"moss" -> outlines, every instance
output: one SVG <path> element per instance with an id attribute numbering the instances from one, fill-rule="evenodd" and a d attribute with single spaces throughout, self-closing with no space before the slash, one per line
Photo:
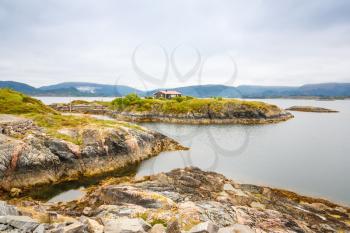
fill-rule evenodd
<path id="1" fill-rule="evenodd" d="M 190 231 L 193 227 L 199 224 L 200 222 L 199 220 L 191 219 L 190 218 L 189 223 L 188 221 L 185 225 L 183 222 L 182 227 L 185 231 Z"/>
<path id="2" fill-rule="evenodd" d="M 342 217 L 342 216 L 335 214 L 329 214 L 329 216 L 330 216 L 337 219 L 341 219 Z"/>
<path id="3" fill-rule="evenodd" d="M 164 225 L 162 226 L 167 227 L 167 221 L 163 219 L 156 218 L 152 218 L 149 214 L 148 212 L 144 212 L 142 213 L 137 213 L 136 216 L 138 218 L 140 218 L 144 220 L 145 221 L 150 223 L 150 225 L 155 226 L 153 225 L 159 224 Z"/>
<path id="4" fill-rule="evenodd" d="M 143 219 L 145 221 L 147 221 L 148 217 L 148 213 L 146 212 L 142 213 L 138 213 L 136 217 Z"/>
<path id="5" fill-rule="evenodd" d="M 165 227 L 167 227 L 167 222 L 165 220 L 161 219 L 152 219 L 150 223 L 152 226 L 157 225 L 155 224 L 160 224 L 164 226 Z"/>

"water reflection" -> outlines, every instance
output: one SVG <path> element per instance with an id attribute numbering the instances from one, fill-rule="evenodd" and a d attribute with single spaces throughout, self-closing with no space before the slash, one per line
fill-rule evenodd
<path id="1" fill-rule="evenodd" d="M 75 200 L 78 200 L 82 198 L 85 194 L 84 187 L 80 187 L 79 189 L 72 189 L 61 193 L 55 196 L 49 200 L 47 201 L 50 202 L 67 202 Z"/>
<path id="2" fill-rule="evenodd" d="M 228 125 L 179 125 L 159 123 L 144 123 L 143 126 L 157 130 L 191 148 L 189 151 L 166 152 L 141 164 L 138 175 L 147 175 L 162 172 L 166 172 L 172 169 L 190 166 L 196 166 L 205 170 L 216 171 L 240 182 L 257 184 L 289 189 L 308 195 L 323 197 L 335 201 L 350 204 L 350 162 L 348 136 L 350 132 L 350 100 L 332 101 L 298 100 L 273 99 L 264 101 L 286 108 L 295 105 L 307 105 L 328 108 L 338 110 L 340 113 L 327 114 L 300 112 L 293 112 L 295 118 L 285 122 L 274 124 L 250 126 Z"/>
<path id="3" fill-rule="evenodd" d="M 84 196 L 85 192 L 84 193 L 84 188 L 94 185 L 98 185 L 101 181 L 111 177 L 134 176 L 140 164 L 138 163 L 136 164 L 130 165 L 124 168 L 100 175 L 91 177 L 81 177 L 77 180 L 68 181 L 50 185 L 38 186 L 32 188 L 28 195 L 34 199 L 39 200 L 52 202 L 63 201 L 70 201 L 79 199 Z"/>

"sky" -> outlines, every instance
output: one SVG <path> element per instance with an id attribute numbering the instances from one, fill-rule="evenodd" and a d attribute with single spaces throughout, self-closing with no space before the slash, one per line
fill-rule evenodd
<path id="1" fill-rule="evenodd" d="M 88 82 L 127 85 L 141 89 L 147 89 L 205 84 L 248 85 L 283 85 L 296 86 L 308 83 L 337 82 L 350 82 L 350 0 L 220 0 L 180 0 L 176 1 L 158 0 L 148 1 L 130 0 L 126 1 L 112 0 L 0 0 L 0 80 L 8 80 L 28 83 L 36 87 L 64 82 Z"/>

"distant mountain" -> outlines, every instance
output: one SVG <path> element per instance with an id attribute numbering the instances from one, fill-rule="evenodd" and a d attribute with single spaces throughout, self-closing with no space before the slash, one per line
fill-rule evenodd
<path id="1" fill-rule="evenodd" d="M 350 83 L 325 83 L 321 84 L 312 84 L 304 85 L 299 87 L 283 86 L 265 86 L 243 85 L 236 87 L 220 85 L 207 85 L 193 86 L 174 88 L 170 88 L 167 90 L 175 90 L 181 92 L 185 95 L 187 95 L 204 98 L 205 97 L 217 96 L 237 98 L 237 97 L 244 98 L 267 98 L 290 97 L 350 97 Z M 146 93 L 149 95 L 158 90 L 154 90 Z"/>
<path id="2" fill-rule="evenodd" d="M 350 97 L 350 83 L 323 83 L 321 84 L 309 84 L 298 87 L 286 86 L 268 86 L 242 85 L 237 87 L 221 85 L 202 85 L 173 88 L 169 88 L 168 90 L 175 90 L 189 96 L 202 97 L 202 98 L 215 96 L 239 98 L 267 98 L 290 97 L 326 97 Z M 141 96 L 149 96 L 161 89 L 157 89 L 150 91 L 143 91 L 128 86 L 118 85 L 108 85 L 92 83 L 78 82 L 69 82 L 36 88 L 23 83 L 8 81 L 0 81 L 0 88 L 10 88 L 23 93 L 34 96 L 119 96 L 124 96 L 130 93 L 135 93 Z"/>
<path id="3" fill-rule="evenodd" d="M 36 92 L 36 88 L 26 84 L 18 82 L 10 81 L 0 81 L 0 88 L 8 88 L 27 94 L 34 94 Z"/>
<path id="4" fill-rule="evenodd" d="M 184 87 L 172 88 L 166 89 L 169 90 L 175 90 L 182 93 L 184 95 L 198 97 L 202 97 L 202 98 L 215 96 L 230 97 L 240 97 L 241 95 L 239 91 L 236 87 L 221 85 L 198 85 L 196 86 L 188 86 Z M 148 95 L 152 95 L 152 94 L 161 89 L 154 89 L 156 90 L 149 91 L 144 94 Z"/>
<path id="5" fill-rule="evenodd" d="M 243 97 L 248 98 L 263 98 L 270 97 L 289 96 L 297 96 L 298 94 L 298 87 L 280 86 L 262 86 L 246 85 L 242 85 L 237 87 L 237 88 Z"/>
<path id="6" fill-rule="evenodd" d="M 107 85 L 91 83 L 77 82 L 70 82 L 36 88 L 29 85 L 17 82 L 7 81 L 0 81 L 0 88 L 10 88 L 17 91 L 30 95 L 37 96 L 95 96 L 122 96 L 126 95 L 130 93 L 135 93 L 143 96 L 144 92 L 134 88 L 126 86 L 120 85 Z"/>
<path id="7" fill-rule="evenodd" d="M 322 96 L 350 96 L 350 83 L 325 83 L 321 84 L 312 84 L 304 85 L 299 88 L 300 95 Z"/>
<path id="8" fill-rule="evenodd" d="M 300 87 L 282 86 L 265 86 L 243 85 L 236 87 L 221 85 L 207 85 L 193 86 L 174 88 L 170 88 L 167 90 L 175 90 L 181 92 L 185 95 L 200 97 L 209 97 L 213 96 L 249 98 L 266 98 L 289 97 L 305 97 L 309 96 L 324 97 L 350 97 L 350 83 L 325 83 L 323 84 L 313 84 L 305 85 Z M 158 89 L 151 91 L 145 93 L 149 95 Z"/>
<path id="9" fill-rule="evenodd" d="M 122 85 L 108 85 L 92 83 L 80 82 L 64 82 L 66 83 L 62 83 L 54 85 L 46 86 L 39 88 L 39 90 L 44 91 L 50 91 L 59 89 L 74 88 L 80 92 L 82 94 L 84 94 L 88 96 L 122 96 L 126 95 L 130 93 L 135 93 L 141 95 L 144 93 L 144 92 L 134 88 Z"/>

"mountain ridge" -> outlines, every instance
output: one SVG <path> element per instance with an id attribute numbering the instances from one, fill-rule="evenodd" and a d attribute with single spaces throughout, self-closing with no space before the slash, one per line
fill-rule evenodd
<path id="1" fill-rule="evenodd" d="M 181 92 L 185 95 L 204 98 L 207 97 L 217 96 L 237 98 L 259 98 L 298 97 L 350 97 L 350 83 L 342 83 L 328 82 L 330 83 L 308 84 L 297 86 L 269 86 L 251 85 L 229 86 L 218 84 L 196 85 L 171 88 L 163 88 L 169 90 L 175 90 Z M 123 85 L 112 85 L 84 82 L 65 82 L 36 88 L 24 83 L 11 81 L 0 81 L 0 88 L 8 88 L 34 96 L 66 96 L 89 97 L 106 96 L 104 97 L 119 96 L 124 96 L 131 93 L 135 93 L 141 96 L 148 96 L 161 89 L 157 89 L 146 91 Z"/>

